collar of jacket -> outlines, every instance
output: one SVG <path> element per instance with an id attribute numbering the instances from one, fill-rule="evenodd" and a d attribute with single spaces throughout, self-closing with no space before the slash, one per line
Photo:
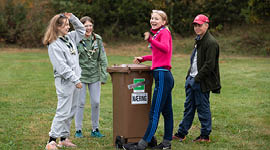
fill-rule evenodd
<path id="1" fill-rule="evenodd" d="M 160 28 L 154 29 L 150 29 L 150 33 L 154 34 L 153 35 L 157 33 L 161 28 L 166 27 L 162 25 L 163 26 L 158 27 Z"/>
<path id="2" fill-rule="evenodd" d="M 67 36 L 59 36 L 58 38 L 64 42 L 69 42 L 69 40 Z"/>
<path id="3" fill-rule="evenodd" d="M 209 35 L 208 30 L 207 30 L 203 37 L 201 38 L 203 39 L 197 40 L 195 38 L 196 43 L 198 44 L 205 40 L 205 38 L 206 40 Z"/>
<path id="4" fill-rule="evenodd" d="M 81 40 L 88 41 L 86 40 L 90 41 L 94 39 L 93 34 L 93 32 L 89 37 L 88 37 L 83 36 L 85 37 Z"/>

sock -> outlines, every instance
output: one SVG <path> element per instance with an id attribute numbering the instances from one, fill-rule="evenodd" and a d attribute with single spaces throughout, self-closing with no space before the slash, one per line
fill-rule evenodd
<path id="1" fill-rule="evenodd" d="M 51 141 L 55 141 L 56 143 L 56 138 L 50 137 L 49 140 L 49 144 Z"/>
<path id="2" fill-rule="evenodd" d="M 60 141 L 64 141 L 66 138 L 67 137 L 61 137 Z"/>

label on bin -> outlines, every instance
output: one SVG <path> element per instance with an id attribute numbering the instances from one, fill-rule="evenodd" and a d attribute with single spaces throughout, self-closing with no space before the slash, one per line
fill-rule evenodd
<path id="1" fill-rule="evenodd" d="M 135 84 L 139 83 L 137 84 L 139 85 L 133 88 L 133 92 L 136 92 L 134 93 L 139 92 L 145 92 L 145 79 L 143 78 L 134 78 L 133 81 L 134 85 Z M 143 84 L 140 84 L 141 83 Z"/>
<path id="2" fill-rule="evenodd" d="M 131 104 L 147 104 L 148 102 L 148 93 L 132 93 L 131 96 Z"/>

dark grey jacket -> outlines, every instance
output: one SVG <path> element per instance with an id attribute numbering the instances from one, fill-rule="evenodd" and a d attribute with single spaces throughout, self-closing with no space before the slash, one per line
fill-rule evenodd
<path id="1" fill-rule="evenodd" d="M 220 82 L 219 63 L 219 46 L 217 42 L 213 36 L 207 31 L 201 40 L 196 41 L 197 47 L 197 65 L 198 73 L 195 77 L 195 82 L 199 82 L 201 87 L 202 92 L 212 91 L 214 93 L 220 93 L 221 86 Z M 189 76 L 191 67 L 190 67 L 188 71 L 187 77 Z"/>

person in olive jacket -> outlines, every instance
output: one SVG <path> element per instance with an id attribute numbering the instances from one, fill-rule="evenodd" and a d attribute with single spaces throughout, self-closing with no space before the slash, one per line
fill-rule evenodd
<path id="1" fill-rule="evenodd" d="M 100 98 L 101 84 L 105 84 L 107 80 L 107 71 L 106 73 L 107 65 L 107 59 L 102 40 L 101 36 L 93 32 L 94 21 L 90 17 L 86 16 L 79 19 L 84 25 L 86 29 L 85 37 L 81 40 L 79 44 L 77 45 L 79 53 L 79 63 L 82 70 L 81 75 L 80 81 L 82 82 L 82 88 L 80 91 L 80 96 L 77 107 L 77 111 L 75 117 L 75 126 L 76 130 L 75 137 L 79 138 L 83 137 L 82 130 L 82 126 L 84 107 L 85 106 L 86 92 L 87 86 L 90 94 L 91 110 L 92 127 L 91 136 L 94 137 L 104 137 L 104 135 L 100 133 L 99 129 L 99 124 L 100 102 Z"/>
<path id="2" fill-rule="evenodd" d="M 186 77 L 185 89 L 186 95 L 186 100 L 184 106 L 185 107 L 184 114 L 182 121 L 180 122 L 178 130 L 173 137 L 173 139 L 177 139 L 181 141 L 185 140 L 188 131 L 191 127 L 194 117 L 196 109 L 198 114 L 201 125 L 201 134 L 193 142 L 199 142 L 203 141 L 210 142 L 209 136 L 211 132 L 212 128 L 212 123 L 209 98 L 210 96 L 210 90 L 213 93 L 220 93 L 221 86 L 220 82 L 219 65 L 219 46 L 217 42 L 214 37 L 210 34 L 208 30 L 209 26 L 209 19 L 204 15 L 200 14 L 195 18 L 193 22 L 194 30 L 197 36 L 195 40 L 195 44 L 194 49 L 191 56 L 191 64 Z"/>

